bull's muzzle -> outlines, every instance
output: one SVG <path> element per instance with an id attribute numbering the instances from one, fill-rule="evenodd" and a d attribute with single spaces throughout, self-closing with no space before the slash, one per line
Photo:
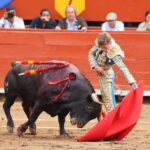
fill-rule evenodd
<path id="1" fill-rule="evenodd" d="M 77 119 L 75 118 L 71 118 L 70 122 L 71 122 L 72 125 L 76 125 L 77 123 Z"/>
<path id="2" fill-rule="evenodd" d="M 85 123 L 84 123 L 81 121 L 77 121 L 77 119 L 75 118 L 71 118 L 71 120 L 70 120 L 72 125 L 77 125 L 78 128 L 82 128 L 83 127 Z"/>
<path id="3" fill-rule="evenodd" d="M 83 128 L 85 124 L 82 122 L 78 122 L 77 125 L 78 128 Z"/>

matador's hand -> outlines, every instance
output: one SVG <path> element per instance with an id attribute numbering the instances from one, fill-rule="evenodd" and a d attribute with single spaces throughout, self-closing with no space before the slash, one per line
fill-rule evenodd
<path id="1" fill-rule="evenodd" d="M 137 89 L 138 87 L 137 83 L 135 82 L 136 83 L 132 83 L 131 85 L 133 89 Z"/>
<path id="2" fill-rule="evenodd" d="M 95 66 L 95 69 L 99 76 L 100 75 L 105 75 L 105 72 L 103 68 L 99 66 Z"/>

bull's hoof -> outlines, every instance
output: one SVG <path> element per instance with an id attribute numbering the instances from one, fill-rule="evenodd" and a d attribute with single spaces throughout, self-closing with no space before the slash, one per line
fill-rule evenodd
<path id="1" fill-rule="evenodd" d="M 31 128 L 30 126 L 29 130 L 31 134 L 32 135 L 36 135 L 36 128 Z"/>
<path id="2" fill-rule="evenodd" d="M 59 135 L 61 136 L 59 137 L 64 138 L 71 138 L 71 136 L 66 132 L 65 132 Z"/>
<path id="3" fill-rule="evenodd" d="M 22 137 L 24 132 L 22 130 L 22 126 L 21 126 L 17 128 L 17 133 L 18 137 Z"/>
<path id="4" fill-rule="evenodd" d="M 14 131 L 14 127 L 8 126 L 7 124 L 7 129 L 9 133 L 13 133 Z"/>

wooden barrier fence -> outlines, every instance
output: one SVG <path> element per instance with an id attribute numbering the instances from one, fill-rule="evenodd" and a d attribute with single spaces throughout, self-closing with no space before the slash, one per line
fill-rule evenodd
<path id="1" fill-rule="evenodd" d="M 1 29 L 0 32 L 0 87 L 3 87 L 3 82 L 6 74 L 10 67 L 10 63 L 15 60 L 63 60 L 68 61 L 74 64 L 87 76 L 94 86 L 96 88 L 98 88 L 98 81 L 95 72 L 91 70 L 88 61 L 88 51 L 92 46 L 96 38 L 100 32 L 100 30 L 89 30 L 88 32 L 68 31 L 64 31 L 58 32 L 51 30 L 33 30 L 29 29 L 23 30 L 7 30 Z M 150 52 L 149 54 L 150 46 L 149 41 L 150 37 L 150 33 L 143 32 L 129 31 L 123 32 L 110 32 L 111 34 L 116 40 L 120 45 L 124 51 L 126 55 L 126 59 L 124 60 L 129 69 L 137 81 L 144 80 L 145 90 L 150 90 Z M 129 88 L 128 84 L 123 77 L 118 68 L 114 67 L 116 74 L 116 84 L 118 84 L 121 89 L 127 89 Z"/>

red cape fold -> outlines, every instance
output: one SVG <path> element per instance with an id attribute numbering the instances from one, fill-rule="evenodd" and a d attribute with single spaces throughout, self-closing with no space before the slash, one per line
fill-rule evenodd
<path id="1" fill-rule="evenodd" d="M 83 136 L 77 139 L 79 142 L 86 141 L 95 141 L 104 140 L 117 141 L 121 140 L 126 136 L 127 136 L 129 132 L 133 129 L 137 122 L 140 116 L 142 108 L 143 98 L 143 82 L 140 82 L 137 89 L 135 90 L 132 89 L 129 93 L 115 109 L 111 112 L 99 122 L 89 131 Z"/>

